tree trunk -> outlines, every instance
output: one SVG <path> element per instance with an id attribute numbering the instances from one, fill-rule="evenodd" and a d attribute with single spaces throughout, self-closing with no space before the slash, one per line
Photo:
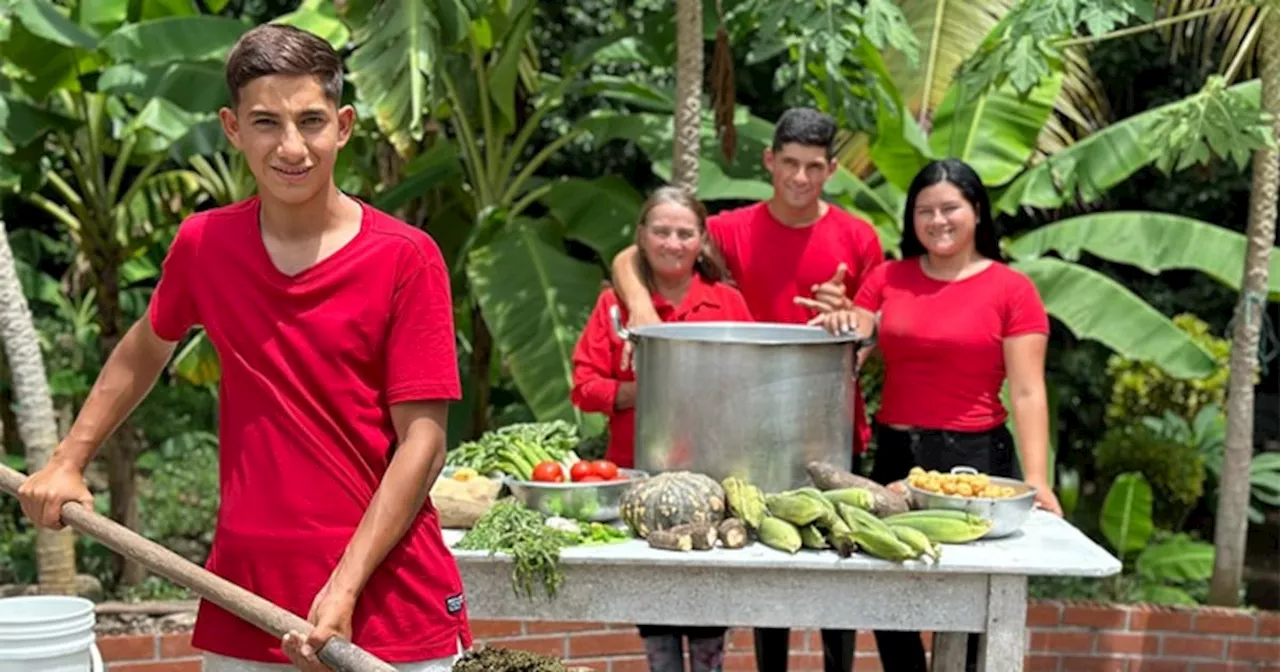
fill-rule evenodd
<path id="1" fill-rule="evenodd" d="M 32 473 L 47 464 L 56 446 L 59 437 L 38 337 L 29 308 L 16 272 L 14 260 L 4 227 L 0 221 L 0 335 L 13 382 L 13 392 L 18 404 L 16 415 L 19 433 L 26 450 L 27 472 Z M 48 594 L 75 594 L 76 563 L 73 530 L 66 528 L 59 532 L 43 529 L 38 530 L 36 540 L 37 573 L 41 592 Z"/>
<path id="2" fill-rule="evenodd" d="M 107 441 L 105 447 L 111 518 L 131 530 L 139 533 L 141 528 L 137 497 L 136 467 L 137 441 L 132 424 L 126 419 Z M 94 279 L 98 305 L 98 320 L 100 331 L 100 357 L 103 365 L 124 335 L 123 318 L 119 302 L 119 255 L 115 249 L 103 250 L 99 268 L 94 268 Z M 139 584 L 145 577 L 146 571 L 142 565 L 121 555 L 116 555 L 116 580 L 119 585 L 127 586 Z"/>
<path id="3" fill-rule="evenodd" d="M 701 0 L 677 0 L 676 7 L 677 37 L 676 106 L 674 122 L 673 183 L 696 194 L 701 132 L 701 99 L 704 70 L 703 61 L 703 25 Z"/>
<path id="4" fill-rule="evenodd" d="M 1253 157 L 1253 176 L 1241 297 L 1236 308 L 1230 358 L 1230 375 L 1227 392 L 1227 423 L 1224 461 L 1220 481 L 1214 543 L 1216 550 L 1208 602 L 1215 605 L 1236 606 L 1239 601 L 1247 538 L 1247 513 L 1250 490 L 1249 469 L 1253 454 L 1254 389 L 1258 366 L 1261 323 L 1266 305 L 1269 261 L 1276 234 L 1277 196 L 1280 189 L 1280 153 L 1273 149 L 1262 148 Z M 1272 131 L 1280 137 L 1280 12 L 1271 10 L 1264 19 L 1258 53 L 1263 110 L 1275 116 Z"/>

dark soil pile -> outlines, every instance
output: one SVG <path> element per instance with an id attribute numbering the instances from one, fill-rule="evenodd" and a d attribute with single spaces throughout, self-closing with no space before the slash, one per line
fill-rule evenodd
<path id="1" fill-rule="evenodd" d="M 453 672 L 567 672 L 567 669 L 562 662 L 555 658 L 526 651 L 521 651 L 492 647 L 482 647 L 465 654 L 453 667 Z"/>

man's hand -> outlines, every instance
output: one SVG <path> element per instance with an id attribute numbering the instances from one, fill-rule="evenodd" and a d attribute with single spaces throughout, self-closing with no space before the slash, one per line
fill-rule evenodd
<path id="1" fill-rule="evenodd" d="M 71 463 L 55 457 L 43 468 L 27 478 L 18 491 L 19 502 L 24 513 L 36 526 L 59 530 L 65 526 L 61 519 L 62 505 L 67 502 L 78 502 L 93 511 L 93 497 L 84 482 L 81 470 Z"/>
<path id="2" fill-rule="evenodd" d="M 854 306 L 847 296 L 844 280 L 848 267 L 842 262 L 829 280 L 821 284 L 811 286 L 812 298 L 804 297 L 795 297 L 795 303 L 813 310 L 818 314 L 823 314 L 840 310 L 849 310 Z"/>
<path id="3" fill-rule="evenodd" d="M 661 323 L 661 320 L 651 305 L 631 312 L 626 327 L 631 328 L 653 324 Z M 629 340 L 624 340 L 622 353 L 621 370 L 625 371 L 632 367 L 633 343 Z"/>
<path id="4" fill-rule="evenodd" d="M 314 627 L 310 633 L 305 635 L 295 632 L 287 633 L 283 639 L 282 646 L 284 653 L 296 667 L 304 672 L 331 672 L 331 668 L 319 661 L 317 653 L 331 637 L 337 635 L 349 640 L 352 632 L 352 620 L 355 603 L 355 598 L 344 591 L 332 589 L 332 578 L 316 596 L 311 607 L 308 620 Z"/>

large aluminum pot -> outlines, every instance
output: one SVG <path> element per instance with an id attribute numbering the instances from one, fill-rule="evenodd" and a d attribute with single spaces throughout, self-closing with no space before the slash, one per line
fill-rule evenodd
<path id="1" fill-rule="evenodd" d="M 635 413 L 635 468 L 652 473 L 687 470 L 704 473 L 718 480 L 733 475 L 746 479 L 770 493 L 805 485 L 808 479 L 805 465 L 814 459 L 849 466 L 853 449 L 853 394 L 854 336 L 833 335 L 818 327 L 767 323 L 721 322 L 662 323 L 629 329 L 622 327 L 617 309 L 612 314 L 615 331 L 634 344 L 634 364 L 637 382 Z"/>

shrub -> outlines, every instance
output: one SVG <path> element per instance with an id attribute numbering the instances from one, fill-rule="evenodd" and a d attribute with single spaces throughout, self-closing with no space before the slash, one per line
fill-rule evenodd
<path id="1" fill-rule="evenodd" d="M 1108 361 L 1107 372 L 1112 381 L 1111 399 L 1107 409 L 1107 417 L 1110 422 L 1129 423 L 1146 416 L 1161 417 L 1169 410 L 1189 420 L 1195 417 L 1203 407 L 1213 404 L 1224 408 L 1229 369 L 1230 341 L 1211 334 L 1207 323 L 1190 313 L 1174 317 L 1173 322 L 1213 356 L 1218 365 L 1212 375 L 1196 380 L 1185 380 L 1172 377 L 1152 363 L 1112 355 Z"/>
<path id="2" fill-rule="evenodd" d="M 1112 483 L 1118 475 L 1128 472 L 1140 472 L 1151 486 L 1154 501 L 1152 518 L 1157 527 L 1172 531 L 1179 530 L 1184 520 L 1203 494 L 1205 475 L 1204 463 L 1195 446 L 1168 436 L 1143 423 L 1121 425 L 1110 429 L 1096 448 L 1095 455 L 1099 483 Z"/>

